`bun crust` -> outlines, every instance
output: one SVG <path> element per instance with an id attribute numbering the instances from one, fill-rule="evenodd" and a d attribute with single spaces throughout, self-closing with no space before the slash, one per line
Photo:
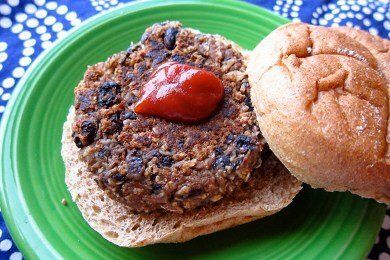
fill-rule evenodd
<path id="1" fill-rule="evenodd" d="M 111 242 L 123 247 L 137 247 L 157 243 L 183 242 L 199 236 L 245 223 L 276 213 L 289 204 L 301 188 L 301 183 L 292 176 L 281 164 L 276 158 L 267 159 L 262 165 L 267 171 L 258 173 L 258 185 L 251 193 L 251 197 L 241 201 L 225 200 L 218 204 L 188 212 L 183 214 L 167 213 L 137 214 L 131 212 L 128 207 L 109 198 L 97 185 L 93 180 L 84 163 L 78 159 L 78 150 L 71 136 L 72 132 L 71 127 L 74 117 L 74 111 L 73 106 L 63 127 L 62 146 L 61 152 L 66 168 L 65 181 L 73 199 L 76 203 L 88 224 L 105 238 Z"/>
<path id="2" fill-rule="evenodd" d="M 275 30 L 256 47 L 249 59 L 248 66 L 249 81 L 251 85 L 251 96 L 261 130 L 271 149 L 290 171 L 299 179 L 316 188 L 323 188 L 329 191 L 343 191 L 348 190 L 363 197 L 372 198 L 384 203 L 390 204 L 389 99 L 389 88 L 390 42 L 358 30 L 347 28 L 333 29 L 307 25 L 302 23 L 292 23 Z"/>

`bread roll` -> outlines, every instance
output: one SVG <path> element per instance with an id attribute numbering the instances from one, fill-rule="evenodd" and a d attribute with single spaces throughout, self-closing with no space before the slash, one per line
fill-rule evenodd
<path id="1" fill-rule="evenodd" d="M 290 171 L 299 179 L 316 188 L 323 188 L 329 191 L 348 191 L 366 198 L 373 198 L 386 204 L 390 203 L 389 101 L 390 63 L 390 42 L 362 31 L 348 28 L 327 28 L 298 23 L 291 23 L 274 31 L 257 46 L 250 57 L 248 67 L 249 81 L 251 85 L 251 96 L 261 130 L 271 149 Z"/>
<path id="2" fill-rule="evenodd" d="M 72 139 L 71 125 L 74 119 L 74 111 L 73 106 L 63 127 L 62 146 L 61 153 L 66 167 L 65 180 L 72 198 L 76 203 L 87 223 L 107 240 L 120 246 L 129 247 L 138 247 L 156 243 L 174 243 L 187 241 L 198 236 L 211 233 L 255 220 L 275 213 L 287 206 L 301 189 L 301 183 L 293 177 L 281 163 L 272 155 L 264 161 L 255 178 L 258 184 L 255 189 L 248 190 L 252 196 L 241 200 L 221 200 L 221 203 L 215 204 L 188 212 L 184 214 L 178 214 L 167 212 L 161 212 L 146 214 L 133 214 L 128 207 L 111 199 L 93 180 L 92 173 L 88 171 L 85 163 L 78 159 L 78 149 Z"/>

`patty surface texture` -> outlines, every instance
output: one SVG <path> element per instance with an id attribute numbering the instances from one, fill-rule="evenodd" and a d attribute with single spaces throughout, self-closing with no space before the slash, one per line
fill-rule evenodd
<path id="1" fill-rule="evenodd" d="M 127 205 L 135 212 L 147 212 L 162 210 L 181 213 L 201 206 L 218 202 L 223 198 L 246 196 L 254 168 L 259 166 L 261 152 L 264 142 L 259 130 L 250 100 L 249 88 L 242 51 L 238 46 L 218 35 L 203 34 L 195 30 L 184 28 L 177 22 L 166 22 L 154 25 L 146 30 L 141 39 L 140 43 L 132 45 L 128 50 L 112 56 L 108 60 L 89 67 L 84 77 L 75 90 L 75 120 L 72 127 L 74 143 L 80 148 L 79 159 L 85 163 L 100 188 L 104 189 L 111 198 Z M 224 97 L 219 107 L 210 118 L 199 124 L 183 124 L 170 122 L 160 118 L 138 115 L 133 112 L 134 104 L 140 99 L 142 87 L 157 66 L 169 60 L 205 69 L 213 73 L 222 80 L 224 88 Z"/>

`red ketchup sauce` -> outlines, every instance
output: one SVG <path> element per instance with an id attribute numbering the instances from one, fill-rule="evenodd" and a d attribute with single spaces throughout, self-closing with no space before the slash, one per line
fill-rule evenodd
<path id="1" fill-rule="evenodd" d="M 172 62 L 168 62 L 161 65 L 152 73 L 148 82 L 143 86 L 141 99 L 135 104 L 134 111 L 135 113 L 160 117 L 168 120 L 185 123 L 193 123 L 201 121 L 205 119 L 211 115 L 217 107 L 223 96 L 224 90 L 221 80 L 212 73 L 208 71 L 187 65 Z"/>

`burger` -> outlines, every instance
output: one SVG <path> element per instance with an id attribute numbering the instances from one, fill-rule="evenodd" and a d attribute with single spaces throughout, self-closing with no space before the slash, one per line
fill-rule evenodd
<path id="1" fill-rule="evenodd" d="M 276 30 L 261 42 L 253 52 L 244 51 L 241 47 L 219 35 L 205 34 L 193 29 L 184 27 L 178 22 L 167 21 L 147 28 L 139 43 L 133 44 L 125 51 L 113 55 L 108 60 L 89 67 L 82 80 L 75 89 L 75 100 L 64 125 L 62 140 L 62 155 L 66 168 L 65 181 L 74 200 L 88 224 L 108 240 L 120 246 L 135 247 L 151 244 L 183 242 L 199 236 L 245 223 L 273 214 L 288 206 L 301 188 L 301 181 L 328 190 L 345 190 L 389 204 L 389 162 L 387 128 L 389 112 L 388 87 L 389 42 L 362 32 L 347 28 L 329 29 L 301 24 L 290 24 Z"/>

